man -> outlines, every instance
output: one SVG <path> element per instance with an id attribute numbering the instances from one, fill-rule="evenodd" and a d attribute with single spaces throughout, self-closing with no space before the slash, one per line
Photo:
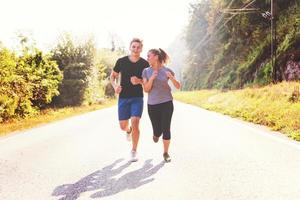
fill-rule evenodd
<path id="1" fill-rule="evenodd" d="M 118 59 L 114 67 L 110 76 L 110 81 L 114 89 L 116 94 L 119 94 L 118 105 L 118 114 L 120 126 L 121 129 L 126 132 L 127 139 L 132 140 L 131 161 L 133 162 L 137 161 L 137 148 L 139 137 L 139 122 L 142 115 L 143 109 L 143 102 L 142 73 L 143 69 L 149 66 L 148 62 L 144 59 L 139 56 L 142 51 L 143 44 L 141 39 L 135 38 L 130 42 L 130 55 L 123 57 Z M 116 79 L 121 79 L 120 85 L 116 83 Z M 131 127 L 129 124 L 129 118 L 131 122 Z"/>

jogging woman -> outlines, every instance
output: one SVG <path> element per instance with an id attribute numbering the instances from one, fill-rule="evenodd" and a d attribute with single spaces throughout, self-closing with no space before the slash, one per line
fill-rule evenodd
<path id="1" fill-rule="evenodd" d="M 169 58 L 165 51 L 159 48 L 160 49 L 152 49 L 148 51 L 147 57 L 150 67 L 144 69 L 142 74 L 143 80 L 144 91 L 148 93 L 148 98 L 147 102 L 148 106 L 148 113 L 152 124 L 153 132 L 153 140 L 156 144 L 162 134 L 164 150 L 163 157 L 166 162 L 170 162 L 171 160 L 169 153 L 169 148 L 171 136 L 170 128 L 171 124 L 171 120 L 173 112 L 173 98 L 171 92 L 171 88 L 169 85 L 169 80 L 178 90 L 181 86 L 180 82 L 175 78 L 175 74 L 172 70 L 165 66 Z"/>

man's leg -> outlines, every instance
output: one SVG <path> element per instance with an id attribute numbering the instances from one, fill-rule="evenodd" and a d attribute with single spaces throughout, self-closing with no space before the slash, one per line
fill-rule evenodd
<path id="1" fill-rule="evenodd" d="M 137 149 L 139 138 L 139 133 L 140 133 L 139 129 L 139 125 L 140 117 L 131 117 L 132 134 L 132 151 L 136 151 Z"/>
<path id="2" fill-rule="evenodd" d="M 130 120 L 120 120 L 119 122 L 121 130 L 128 132 L 130 132 L 129 121 Z"/>
<path id="3" fill-rule="evenodd" d="M 142 115 L 143 109 L 143 99 L 142 97 L 132 98 L 131 111 L 131 117 L 132 135 L 132 151 L 136 151 L 137 149 L 139 137 L 140 130 L 139 129 L 139 122 Z"/>
<path id="4" fill-rule="evenodd" d="M 130 113 L 130 103 L 128 99 L 119 99 L 118 102 L 118 110 L 119 122 L 121 130 L 128 132 L 130 131 L 129 123 L 129 119 L 131 114 Z"/>
<path id="5" fill-rule="evenodd" d="M 124 131 L 126 131 L 126 137 L 127 141 L 131 141 L 132 139 L 132 134 L 131 136 L 132 131 L 132 127 L 129 126 L 129 120 L 122 120 L 118 123 L 120 123 L 120 128 Z"/>

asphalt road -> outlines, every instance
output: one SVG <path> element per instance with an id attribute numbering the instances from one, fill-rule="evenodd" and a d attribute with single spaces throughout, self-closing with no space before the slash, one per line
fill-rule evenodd
<path id="1" fill-rule="evenodd" d="M 0 138 L 0 200 L 70 200 L 81 199 L 150 200 L 248 200 L 256 199 L 263 200 L 300 200 L 300 146 L 299 142 L 292 141 L 276 133 L 271 132 L 264 128 L 185 104 L 176 101 L 172 124 L 172 136 L 170 154 L 172 159 L 171 163 L 164 163 L 162 156 L 162 143 L 153 144 L 151 125 L 145 108 L 141 123 L 141 132 L 138 155 L 140 160 L 135 163 L 128 162 L 130 149 L 130 143 L 126 141 L 124 133 L 119 130 L 116 107 L 100 110 L 38 127 L 27 131 Z"/>

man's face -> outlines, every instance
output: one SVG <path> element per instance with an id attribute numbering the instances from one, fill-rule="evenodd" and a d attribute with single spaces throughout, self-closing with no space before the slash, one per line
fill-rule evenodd
<path id="1" fill-rule="evenodd" d="M 138 42 L 134 42 L 130 45 L 130 49 L 131 53 L 136 55 L 140 55 L 140 54 L 142 51 L 142 44 Z"/>

